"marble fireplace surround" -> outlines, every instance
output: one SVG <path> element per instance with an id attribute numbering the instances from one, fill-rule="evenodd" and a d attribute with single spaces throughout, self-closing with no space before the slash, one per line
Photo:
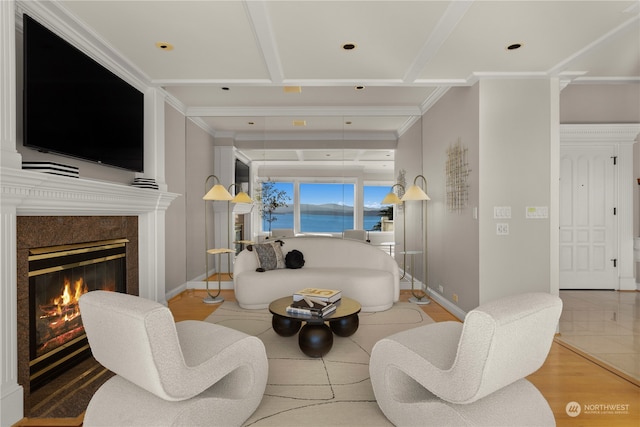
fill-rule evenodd
<path id="1" fill-rule="evenodd" d="M 166 305 L 164 266 L 164 217 L 166 209 L 177 194 L 154 190 L 136 188 L 125 185 L 79 178 L 71 178 L 5 167 L 0 168 L 0 324 L 0 406 L 1 420 L 18 420 L 23 416 L 25 391 L 20 384 L 18 368 L 18 341 L 24 337 L 24 331 L 17 331 L 22 327 L 19 321 L 18 302 L 20 298 L 18 231 L 18 217 L 62 217 L 55 219 L 41 218 L 43 223 L 51 221 L 76 230 L 91 227 L 86 221 L 92 221 L 109 229 L 115 227 L 127 229 L 137 223 L 137 230 L 131 232 L 137 235 L 137 289 L 131 292 Z M 28 218 L 20 218 L 20 229 L 26 224 L 30 227 L 38 222 Z M 89 234 L 102 233 L 93 229 Z M 134 217 L 128 222 L 126 217 Z"/>
<path id="2" fill-rule="evenodd" d="M 30 343 L 29 333 L 32 320 L 29 314 L 29 263 L 28 259 L 29 249 L 43 247 L 47 247 L 125 238 L 130 241 L 126 244 L 126 292 L 138 296 L 138 216 L 17 216 L 17 317 L 18 325 L 17 334 L 18 356 L 18 382 L 22 384 L 24 395 L 24 407 L 25 413 L 29 413 L 31 388 L 29 381 L 30 371 L 29 365 L 30 359 L 29 349 Z"/>

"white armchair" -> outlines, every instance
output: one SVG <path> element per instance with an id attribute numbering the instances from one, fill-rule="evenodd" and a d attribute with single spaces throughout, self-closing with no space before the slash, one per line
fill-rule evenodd
<path id="1" fill-rule="evenodd" d="M 540 426 L 555 425 L 553 413 L 543 396 L 525 377 L 539 369 L 547 357 L 556 329 L 562 308 L 562 302 L 558 297 L 543 293 L 531 293 L 503 298 L 483 305 L 468 313 L 464 322 L 441 322 L 405 331 L 380 340 L 373 348 L 370 363 L 370 374 L 377 402 L 387 418 L 397 426 L 425 425 L 444 426 Z"/>
<path id="2" fill-rule="evenodd" d="M 94 291 L 83 295 L 79 302 L 82 319 L 92 352 L 97 361 L 116 374 L 96 391 L 87 408 L 83 425 L 90 426 L 241 425 L 255 410 L 261 401 L 266 385 L 268 370 L 268 363 L 264 346 L 259 339 L 225 327 L 200 321 L 186 321 L 175 323 L 172 315 L 168 308 L 156 302 L 138 297 L 116 292 Z"/>

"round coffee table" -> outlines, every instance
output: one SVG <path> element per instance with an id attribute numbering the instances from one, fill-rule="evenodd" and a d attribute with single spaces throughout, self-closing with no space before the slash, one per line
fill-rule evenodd
<path id="1" fill-rule="evenodd" d="M 278 335 L 287 337 L 295 335 L 299 330 L 298 339 L 300 350 L 309 357 L 321 357 L 329 352 L 333 344 L 333 334 L 343 337 L 347 337 L 355 333 L 359 325 L 358 314 L 362 308 L 358 302 L 350 298 L 342 297 L 335 312 L 323 317 L 314 317 L 289 313 L 285 310 L 293 301 L 292 296 L 287 296 L 274 301 L 269 306 L 269 311 L 273 314 L 272 323 L 273 329 Z"/>

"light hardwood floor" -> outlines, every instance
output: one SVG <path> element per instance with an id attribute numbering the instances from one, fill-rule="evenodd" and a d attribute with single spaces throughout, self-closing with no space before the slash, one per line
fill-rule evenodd
<path id="1" fill-rule="evenodd" d="M 640 427 L 640 387 L 582 356 L 582 355 L 556 340 L 553 344 L 546 362 L 539 370 L 527 378 L 543 393 L 552 408 L 558 426 L 619 427 Z M 192 319 L 203 320 L 211 314 L 220 305 L 209 305 L 201 302 L 206 292 L 197 290 L 189 290 L 175 297 L 168 303 L 176 321 Z M 30 419 L 17 424 L 23 426 L 79 426 L 78 419 L 56 419 L 38 420 Z M 420 307 L 435 321 L 458 321 L 455 317 L 435 302 Z M 589 409 L 588 413 L 583 412 L 573 418 L 567 414 L 566 407 L 572 402 L 576 402 Z M 232 290 L 222 290 L 222 296 L 227 300 L 235 300 Z M 407 301 L 410 295 L 410 291 L 401 291 L 401 301 Z M 606 405 L 614 405 L 620 413 L 616 413 Z"/>
<path id="2" fill-rule="evenodd" d="M 539 370 L 528 378 L 542 393 L 548 401 L 554 413 L 558 426 L 631 427 L 640 427 L 640 387 L 591 361 L 579 353 L 556 340 L 553 344 L 546 362 Z M 205 291 L 189 291 L 171 300 L 169 305 L 177 321 L 185 319 L 205 318 L 218 307 L 201 303 Z M 458 319 L 435 302 L 420 307 L 435 321 L 457 321 Z M 577 416 L 571 418 L 567 413 L 566 408 L 572 401 L 584 405 L 589 405 L 590 413 L 583 412 Z M 605 405 L 617 405 L 621 408 L 628 408 L 625 413 L 612 413 Z M 221 292 L 226 300 L 234 300 L 233 291 L 226 291 Z M 410 295 L 410 291 L 401 291 L 401 301 L 407 301 Z"/>

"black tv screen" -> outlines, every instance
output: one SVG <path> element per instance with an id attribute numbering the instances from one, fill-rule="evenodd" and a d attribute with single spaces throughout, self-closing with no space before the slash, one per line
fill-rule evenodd
<path id="1" fill-rule="evenodd" d="M 137 172 L 143 172 L 144 120 L 144 97 L 143 93 L 28 16 L 24 14 L 24 145 L 42 151 L 71 156 Z"/>

